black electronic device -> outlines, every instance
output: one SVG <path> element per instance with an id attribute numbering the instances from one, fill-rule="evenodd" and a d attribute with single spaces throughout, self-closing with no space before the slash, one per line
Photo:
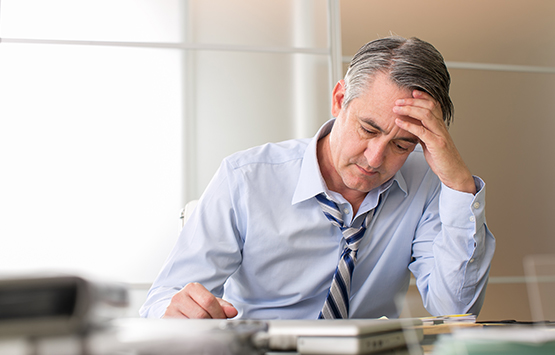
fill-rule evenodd
<path id="1" fill-rule="evenodd" d="M 95 282 L 82 277 L 71 275 L 58 275 L 54 276 L 32 276 L 0 278 L 0 335 L 44 336 L 83 333 L 92 328 L 101 326 L 108 320 L 115 318 L 128 304 L 128 296 L 127 289 L 123 284 Z"/>

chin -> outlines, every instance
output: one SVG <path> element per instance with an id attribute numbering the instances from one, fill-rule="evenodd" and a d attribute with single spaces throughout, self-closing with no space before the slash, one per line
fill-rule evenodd
<path id="1" fill-rule="evenodd" d="M 346 183 L 347 188 L 351 189 L 352 190 L 358 191 L 362 193 L 366 193 L 370 191 L 376 187 L 381 185 L 382 184 L 377 184 L 366 181 L 360 181 L 360 179 L 357 181 L 351 181 L 350 183 Z"/>

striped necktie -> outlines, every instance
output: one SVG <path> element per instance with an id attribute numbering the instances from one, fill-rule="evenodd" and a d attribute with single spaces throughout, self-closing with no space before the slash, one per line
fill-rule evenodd
<path id="1" fill-rule="evenodd" d="M 366 215 L 361 226 L 356 228 L 350 227 L 345 227 L 342 215 L 336 203 L 327 199 L 323 194 L 316 196 L 317 200 L 321 206 L 326 217 L 330 220 L 332 224 L 340 228 L 347 245 L 342 254 L 335 272 L 326 301 L 320 314 L 318 319 L 345 319 L 349 317 L 349 298 L 352 273 L 355 266 L 357 253 L 359 244 L 366 230 L 365 223 Z"/>

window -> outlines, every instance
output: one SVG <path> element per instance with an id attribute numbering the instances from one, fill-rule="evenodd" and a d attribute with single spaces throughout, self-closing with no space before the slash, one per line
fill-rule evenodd
<path id="1" fill-rule="evenodd" d="M 0 268 L 3 272 L 50 271 L 76 272 L 123 281 L 147 290 L 178 236 L 180 208 L 189 200 L 198 198 L 223 158 L 232 152 L 265 142 L 312 136 L 318 127 L 330 117 L 329 106 L 330 83 L 336 78 L 331 68 L 341 66 L 339 48 L 330 35 L 337 1 L 306 0 L 302 1 L 150 0 L 101 0 L 76 2 L 69 0 L 3 0 L 0 4 L 0 144 L 2 171 L 0 179 L 0 233 L 5 241 L 0 251 Z"/>
<path id="2" fill-rule="evenodd" d="M 0 269 L 4 272 L 39 270 L 81 272 L 132 282 L 146 282 L 156 276 L 156 267 L 144 260 L 163 260 L 177 232 L 181 194 L 182 54 L 180 50 L 138 46 L 139 41 L 179 42 L 180 29 L 178 1 L 67 1 L 5 0 L 1 2 L 0 86 L 1 106 L 0 148 L 3 170 L 0 186 L 2 191 L 0 235 L 7 241 L 0 252 Z"/>

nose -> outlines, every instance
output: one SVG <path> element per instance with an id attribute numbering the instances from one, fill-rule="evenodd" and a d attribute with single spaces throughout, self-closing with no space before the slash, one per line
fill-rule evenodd
<path id="1" fill-rule="evenodd" d="M 385 161 L 386 155 L 387 144 L 378 140 L 371 140 L 368 145 L 364 153 L 364 155 L 370 168 L 377 169 L 381 167 Z"/>

